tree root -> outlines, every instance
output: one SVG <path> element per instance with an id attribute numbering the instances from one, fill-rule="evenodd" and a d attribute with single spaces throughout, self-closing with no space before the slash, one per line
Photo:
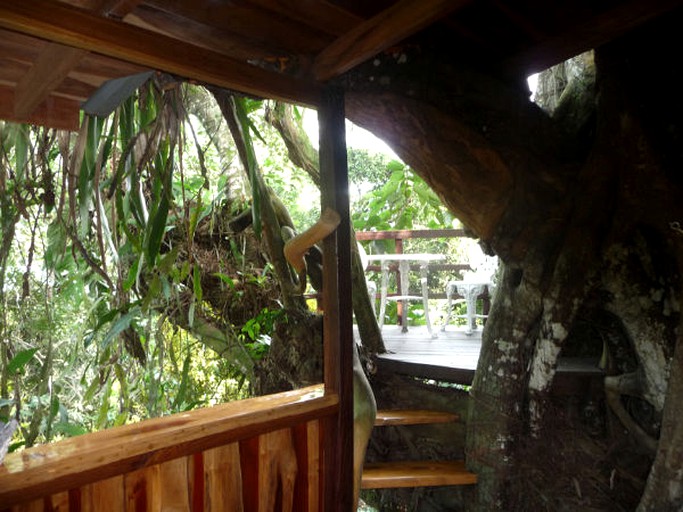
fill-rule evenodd
<path id="1" fill-rule="evenodd" d="M 623 425 L 632 435 L 638 444 L 650 454 L 654 456 L 657 450 L 658 440 L 649 435 L 631 416 L 624 407 L 621 401 L 621 395 L 627 395 L 645 399 L 640 382 L 638 371 L 625 374 L 605 377 L 604 384 L 606 399 L 608 404 Z"/>

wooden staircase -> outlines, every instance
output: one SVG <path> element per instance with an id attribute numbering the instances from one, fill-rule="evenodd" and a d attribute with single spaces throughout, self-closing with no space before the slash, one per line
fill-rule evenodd
<path id="1" fill-rule="evenodd" d="M 464 461 L 398 461 L 394 462 L 367 463 L 363 466 L 362 489 L 375 489 L 411 487 L 466 485 L 475 484 L 477 480 L 477 475 L 466 470 Z M 457 414 L 436 411 L 422 410 L 390 410 L 388 411 L 378 411 L 375 423 L 376 427 L 416 425 L 423 424 L 452 423 L 460 420 Z"/>

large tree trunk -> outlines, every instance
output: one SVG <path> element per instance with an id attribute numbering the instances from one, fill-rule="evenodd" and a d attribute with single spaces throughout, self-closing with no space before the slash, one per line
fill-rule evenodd
<path id="1" fill-rule="evenodd" d="M 439 61 L 422 62 L 418 53 L 401 60 L 387 56 L 347 77 L 347 116 L 380 136 L 433 187 L 457 216 L 504 262 L 504 272 L 484 333 L 482 351 L 472 391 L 467 444 L 468 463 L 480 476 L 473 510 L 530 510 L 563 507 L 632 508 L 642 494 L 641 510 L 671 510 L 680 508 L 682 496 L 683 429 L 673 421 L 682 401 L 679 338 L 683 204 L 681 197 L 681 111 L 679 67 L 663 61 L 664 49 L 675 45 L 677 20 L 672 19 L 595 51 L 596 87 L 590 77 L 563 97 L 552 117 L 527 100 L 527 92 L 502 81 Z M 615 410 L 604 409 L 603 427 L 597 432 L 579 417 L 564 418 L 579 446 L 571 447 L 558 436 L 558 411 L 550 396 L 559 356 L 577 353 L 612 359 L 607 394 Z M 626 452 L 632 461 L 657 443 L 658 421 L 664 414 L 658 452 L 645 462 L 653 465 L 645 490 L 639 482 L 647 476 L 627 467 Z M 625 400 L 634 400 L 650 413 L 648 418 L 621 407 Z M 641 431 L 627 443 L 620 437 L 624 429 Z M 668 376 L 672 359 L 679 362 Z"/>

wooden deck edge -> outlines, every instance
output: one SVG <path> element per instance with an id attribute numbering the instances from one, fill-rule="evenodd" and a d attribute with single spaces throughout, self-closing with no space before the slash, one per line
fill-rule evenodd
<path id="1" fill-rule="evenodd" d="M 469 485 L 477 484 L 477 475 L 466 470 L 464 461 L 404 461 L 398 462 L 366 463 L 362 480 L 362 489 L 400 488 L 413 487 L 442 486 Z"/>
<path id="2" fill-rule="evenodd" d="M 459 414 L 442 411 L 413 409 L 415 410 L 403 409 L 405 410 L 381 410 L 377 411 L 375 423 L 376 427 L 403 425 L 434 424 L 452 423 L 460 420 Z"/>
<path id="3" fill-rule="evenodd" d="M 378 371 L 385 372 L 397 373 L 414 377 L 457 383 L 463 385 L 471 385 L 474 378 L 475 370 L 433 365 L 413 362 L 384 357 L 380 354 L 375 359 Z M 601 378 L 605 375 L 603 370 L 598 367 L 595 360 L 587 358 L 560 358 L 556 374 L 556 380 L 560 382 L 568 381 Z"/>
<path id="4" fill-rule="evenodd" d="M 453 368 L 449 367 L 415 363 L 385 358 L 380 355 L 376 359 L 376 363 L 379 373 L 383 371 L 402 374 L 420 378 L 451 382 L 464 385 L 471 385 L 474 377 L 475 370 Z"/>

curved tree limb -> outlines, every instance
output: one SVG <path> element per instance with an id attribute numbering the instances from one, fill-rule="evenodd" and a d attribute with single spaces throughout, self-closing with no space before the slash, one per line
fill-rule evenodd
<path id="1" fill-rule="evenodd" d="M 340 222 L 339 213 L 327 207 L 322 213 L 319 220 L 312 226 L 305 231 L 287 241 L 284 247 L 284 254 L 287 260 L 297 273 L 299 277 L 299 282 L 298 291 L 303 294 L 306 284 L 306 262 L 304 256 L 309 249 L 332 233 L 336 229 Z"/>

